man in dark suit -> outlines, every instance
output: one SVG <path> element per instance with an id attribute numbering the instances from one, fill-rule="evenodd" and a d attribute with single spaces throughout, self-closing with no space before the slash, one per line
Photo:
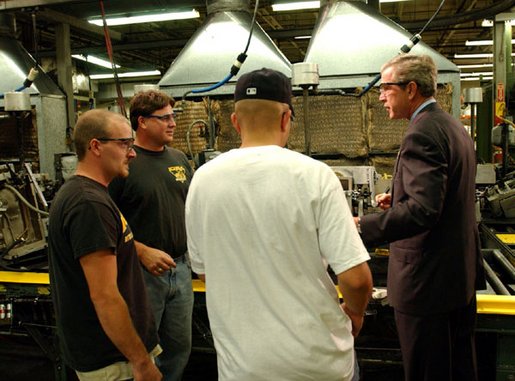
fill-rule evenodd
<path id="1" fill-rule="evenodd" d="M 439 107 L 435 100 L 437 71 L 433 60 L 427 56 L 400 55 L 383 65 L 381 72 L 380 98 L 391 119 L 406 118 L 410 121 L 394 170 L 391 194 L 379 194 L 375 200 L 384 211 L 354 219 L 367 246 L 391 243 L 388 273 L 388 300 L 393 307 L 400 341 L 406 380 L 414 381 L 477 380 L 474 334 L 476 311 L 476 281 L 482 273 L 477 224 L 475 220 L 475 184 L 476 162 L 472 140 L 462 125 Z"/>

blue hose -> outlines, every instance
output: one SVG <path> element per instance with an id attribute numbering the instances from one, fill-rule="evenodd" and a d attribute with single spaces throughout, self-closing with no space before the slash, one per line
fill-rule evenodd
<path id="1" fill-rule="evenodd" d="M 25 89 L 26 87 L 27 86 L 22 86 L 14 90 L 15 92 L 19 92 Z M 3 99 L 5 96 L 5 94 L 3 93 L 0 94 L 0 99 Z"/>
<path id="2" fill-rule="evenodd" d="M 220 87 L 229 81 L 233 76 L 232 72 L 231 74 L 230 72 L 225 78 L 216 84 L 212 85 L 212 86 L 200 89 L 192 90 L 191 93 L 198 94 L 196 93 L 201 93 L 211 91 Z"/>

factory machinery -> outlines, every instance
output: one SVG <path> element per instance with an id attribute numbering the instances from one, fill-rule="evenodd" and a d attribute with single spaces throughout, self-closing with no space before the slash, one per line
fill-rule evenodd
<path id="1" fill-rule="evenodd" d="M 52 110 L 63 100 L 53 93 L 19 114 L 5 114 L 5 120 L 11 120 L 13 136 L 23 137 L 22 131 L 39 122 L 37 139 L 39 160 L 23 153 L 27 150 L 16 151 L 9 160 L 0 161 L 0 379 L 23 381 L 36 379 L 41 380 L 70 380 L 76 378 L 63 365 L 59 355 L 47 268 L 46 228 L 48 207 L 56 191 L 72 170 L 75 158 L 72 153 L 52 154 L 65 151 L 64 146 L 53 147 L 54 142 L 64 142 L 66 128 L 58 127 L 53 119 L 66 120 L 55 112 L 45 112 L 44 106 L 50 104 Z M 323 63 L 320 81 L 292 81 L 302 88 L 302 96 L 293 101 L 300 118 L 288 144 L 291 149 L 307 153 L 337 152 L 348 157 L 367 157 L 371 163 L 383 153 L 389 157 L 399 141 L 389 142 L 390 135 L 401 135 L 402 126 L 390 125 L 382 109 L 374 103 L 379 93 L 372 89 L 364 99 L 346 95 L 333 89 L 355 88 L 370 82 L 370 75 L 392 56 L 409 36 L 406 31 L 360 4 L 341 1 L 326 4 L 331 11 L 323 12 L 307 52 L 306 65 L 311 68 L 314 62 Z M 479 369 L 481 380 L 515 380 L 515 258 L 514 254 L 515 240 L 515 176 L 504 171 L 500 176 L 495 165 L 478 166 L 477 193 L 477 213 L 487 274 L 488 290 L 478 293 L 478 322 L 477 329 Z M 386 285 L 388 247 L 370 248 L 372 258 L 369 263 L 373 274 L 375 290 L 367 311 L 364 327 L 356 342 L 356 348 L 362 371 L 377 375 L 366 379 L 384 380 L 387 373 L 401 371 L 401 359 L 392 309 L 388 304 Z M 216 82 L 227 73 L 216 73 L 224 65 L 214 65 L 213 70 L 205 70 L 204 62 L 229 62 L 225 57 L 213 57 L 213 53 L 197 47 L 204 40 L 213 41 L 212 30 L 229 22 L 239 27 L 248 27 L 250 15 L 237 9 L 226 10 L 213 0 L 208 23 L 202 26 L 160 82 L 161 89 L 178 98 L 195 87 Z M 332 167 L 342 184 L 348 204 L 355 216 L 376 211 L 374 196 L 389 189 L 389 179 L 378 175 L 374 166 L 347 166 L 340 163 Z M 204 284 L 194 279 L 195 300 L 193 326 L 194 334 L 194 352 L 214 357 L 214 348 L 206 310 Z M 292 66 L 257 25 L 253 38 L 259 38 L 265 51 L 251 53 L 244 67 L 248 71 L 266 66 L 289 74 Z M 353 24 L 341 20 L 354 19 L 357 24 L 377 27 L 376 39 L 337 47 L 324 45 L 329 39 L 325 33 L 334 33 L 333 25 L 350 29 L 338 31 L 338 35 L 355 35 L 356 39 L 365 38 L 365 34 L 356 34 Z M 415 53 L 432 55 L 440 70 L 439 75 L 443 85 L 452 84 L 459 90 L 459 69 L 421 42 L 414 49 Z M 234 82 L 217 88 L 211 93 L 222 97 L 234 94 Z M 193 130 L 189 120 L 184 143 L 192 157 Z M 453 91 L 449 111 L 456 115 L 459 107 L 459 91 Z M 240 145 L 236 139 L 222 149 L 220 139 L 216 148 L 212 140 L 205 146 L 223 151 Z M 318 87 L 319 96 L 306 100 L 310 86 Z M 233 60 L 233 50 L 221 47 L 217 51 Z M 221 104 L 222 112 L 233 112 L 230 100 Z M 38 115 L 34 122 L 28 123 L 30 113 Z M 226 114 L 221 114 L 219 122 L 230 121 Z M 359 51 L 345 51 L 350 45 L 359 47 Z M 206 160 L 213 154 L 209 150 L 203 153 Z M 36 172 L 50 172 L 52 179 Z M 236 50 L 246 41 L 236 41 Z M 362 131 L 373 131 L 365 139 Z M 201 59 L 202 54 L 209 54 L 208 59 Z M 337 120 L 337 115 L 344 115 L 345 119 Z M 177 119 L 186 118 L 186 111 Z M 28 122 L 27 128 L 17 126 Z M 26 140 L 20 139 L 20 149 Z M 324 123 L 313 123 L 319 118 Z M 259 61 L 268 56 L 266 63 Z M 235 36 L 246 35 L 240 31 Z M 55 134 L 46 136 L 43 132 Z"/>
<path id="2" fill-rule="evenodd" d="M 55 318 L 52 306 L 47 269 L 46 230 L 48 203 L 68 171 L 68 162 L 75 158 L 70 154 L 56 155 L 56 170 L 58 181 L 49 181 L 44 175 L 32 173 L 30 163 L 0 163 L 0 324 L 0 358 L 9 360 L 0 362 L 0 374 L 10 374 L 10 379 L 23 380 L 27 372 L 27 364 L 31 363 L 36 372 L 39 366 L 51 371 L 54 380 L 76 379 L 60 361 L 55 332 Z M 480 374 L 482 380 L 508 380 L 515 376 L 515 361 L 513 357 L 515 346 L 515 223 L 515 173 L 509 174 L 501 181 L 496 181 L 496 168 L 492 165 L 479 165 L 477 178 L 478 216 L 488 285 L 487 290 L 478 292 L 478 318 L 477 333 Z M 370 265 L 374 278 L 375 289 L 367 312 L 364 328 L 356 342 L 356 348 L 363 371 L 380 374 L 391 372 L 401 372 L 401 359 L 392 309 L 388 304 L 386 285 L 388 254 L 387 247 L 372 248 Z M 333 170 L 340 180 L 353 215 L 369 213 L 377 210 L 374 200 L 375 195 L 389 189 L 390 180 L 379 176 L 372 166 L 333 166 Z M 202 282 L 194 280 L 195 301 L 194 314 L 194 353 L 204 353 L 214 358 L 214 349 L 205 304 L 205 289 Z M 13 366 L 18 360 L 20 367 Z"/>
<path id="3" fill-rule="evenodd" d="M 32 356 L 53 365 L 56 379 L 67 379 L 66 370 L 61 364 L 55 342 L 55 319 L 51 303 L 47 270 L 46 243 L 46 223 L 48 204 L 46 200 L 51 198 L 66 172 L 67 159 L 73 159 L 73 154 L 56 155 L 56 170 L 58 181 L 52 182 L 42 175 L 33 173 L 30 163 L 15 163 L 5 162 L 0 164 L 0 265 L 0 336 L 4 342 L 14 337 L 26 339 L 29 350 L 23 347 L 18 352 L 12 349 L 20 347 L 1 346 L 0 356 L 13 358 Z M 510 175 L 500 182 L 495 181 L 495 167 L 491 165 L 478 166 L 478 219 L 481 213 L 480 229 L 487 272 L 488 291 L 478 294 L 478 338 L 483 341 L 477 346 L 482 359 L 486 359 L 482 371 L 489 375 L 496 373 L 498 380 L 509 379 L 501 377 L 515 374 L 515 364 L 511 355 L 515 344 L 515 327 L 515 308 L 515 238 L 515 176 Z M 371 265 L 376 289 L 367 312 L 365 327 L 357 342 L 358 355 L 363 367 L 375 367 L 384 371 L 384 367 L 400 367 L 400 356 L 392 313 L 387 301 L 385 286 L 388 252 L 386 248 L 376 248 L 372 253 Z M 340 180 L 350 207 L 355 215 L 375 211 L 374 196 L 389 188 L 389 180 L 378 176 L 373 166 L 336 166 L 332 168 Z M 201 281 L 195 281 L 196 300 L 194 326 L 196 351 L 213 353 L 214 349 L 205 308 L 205 290 Z M 28 342 L 36 342 L 40 350 L 35 350 Z"/>

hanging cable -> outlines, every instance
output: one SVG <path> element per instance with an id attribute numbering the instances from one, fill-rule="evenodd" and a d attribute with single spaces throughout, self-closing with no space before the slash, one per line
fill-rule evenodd
<path id="1" fill-rule="evenodd" d="M 233 64 L 228 75 L 223 79 L 219 82 L 211 86 L 204 88 L 192 90 L 185 93 L 182 98 L 183 100 L 190 94 L 196 94 L 201 93 L 208 92 L 220 87 L 229 81 L 232 77 L 237 75 L 241 67 L 245 61 L 247 57 L 247 52 L 251 41 L 258 8 L 259 6 L 259 0 L 256 0 L 248 38 L 247 43 L 243 52 L 239 54 L 236 60 Z"/>
<path id="2" fill-rule="evenodd" d="M 250 27 L 249 35 L 245 49 L 243 53 L 244 55 L 247 52 L 250 44 L 256 18 L 258 8 L 259 4 L 259 0 L 256 0 L 253 16 Z"/>
<path id="3" fill-rule="evenodd" d="M 31 14 L 32 22 L 33 41 L 34 57 L 35 63 L 33 68 L 30 69 L 29 73 L 23 83 L 24 84 L 14 91 L 19 92 L 30 87 L 37 76 L 39 72 L 37 68 L 39 64 L 39 56 L 37 38 L 37 33 L 36 14 L 33 10 Z"/>
<path id="4" fill-rule="evenodd" d="M 420 34 L 422 34 L 429 25 L 437 15 L 440 11 L 445 1 L 446 0 L 442 0 L 442 1 L 437 9 L 433 15 L 424 26 L 419 33 Z"/>
<path id="5" fill-rule="evenodd" d="M 33 36 L 34 52 L 34 58 L 36 62 L 36 67 L 39 63 L 39 57 L 37 40 L 37 36 L 36 19 L 36 15 L 35 11 L 32 11 L 31 15 L 32 19 Z"/>
<path id="6" fill-rule="evenodd" d="M 402 46 L 399 51 L 399 54 L 404 54 L 409 53 L 414 46 L 422 39 L 421 35 L 437 15 L 440 11 L 445 1 L 446 0 L 442 0 L 439 6 L 433 15 L 426 23 L 420 31 L 420 32 L 415 34 L 410 38 L 409 42 Z M 360 97 L 367 93 L 381 78 L 381 74 L 379 72 L 374 78 L 356 97 Z"/>
<path id="7" fill-rule="evenodd" d="M 99 0 L 103 25 L 105 39 L 107 52 L 110 60 L 113 72 L 116 90 L 117 92 L 117 102 L 120 108 L 120 112 L 123 116 L 127 118 L 127 115 L 125 107 L 125 101 L 122 94 L 120 83 L 116 66 L 114 62 L 113 56 L 113 52 L 109 30 L 107 24 L 104 7 L 103 0 Z"/>

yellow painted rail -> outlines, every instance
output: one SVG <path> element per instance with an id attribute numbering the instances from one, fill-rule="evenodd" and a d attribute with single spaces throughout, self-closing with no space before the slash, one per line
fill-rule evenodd
<path id="1" fill-rule="evenodd" d="M 515 315 L 515 296 L 495 295 L 477 294 L 477 312 L 481 314 L 492 314 L 511 315 Z"/>
<path id="2" fill-rule="evenodd" d="M 477 294 L 477 311 L 481 314 L 490 314 L 515 315 L 515 296 L 493 295 Z M 0 283 L 13 283 L 22 284 L 45 285 L 49 285 L 49 277 L 48 273 L 18 272 L 4 271 L 0 271 Z M 193 279 L 193 288 L 194 292 L 206 292 L 205 284 L 201 281 L 197 279 Z"/>
<path id="3" fill-rule="evenodd" d="M 502 242 L 507 245 L 515 245 L 515 234 L 513 233 L 498 233 L 500 234 L 496 234 L 497 238 Z"/>
<path id="4" fill-rule="evenodd" d="M 21 272 L 11 271 L 0 271 L 0 282 L 15 283 L 24 284 L 47 285 L 49 284 L 49 277 L 48 273 Z"/>

